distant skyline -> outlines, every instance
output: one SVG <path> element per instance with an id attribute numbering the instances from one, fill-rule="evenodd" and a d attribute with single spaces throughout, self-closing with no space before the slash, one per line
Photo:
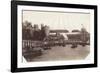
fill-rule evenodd
<path id="1" fill-rule="evenodd" d="M 63 13 L 59 12 L 61 13 L 57 12 L 45 12 L 41 11 L 43 12 L 37 11 L 23 11 L 23 21 L 22 19 L 23 22 L 27 21 L 32 23 L 32 25 L 37 24 L 39 25 L 39 29 L 41 24 L 47 25 L 51 28 L 49 29 L 63 29 L 71 31 L 74 29 L 76 29 L 80 30 L 82 27 L 81 23 L 82 24 L 83 24 L 87 31 L 90 32 L 90 14 L 78 13 L 69 13 L 65 12 L 67 13 Z"/>

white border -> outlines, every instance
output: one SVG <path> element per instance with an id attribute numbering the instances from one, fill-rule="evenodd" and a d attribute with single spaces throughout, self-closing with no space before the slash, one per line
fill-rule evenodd
<path id="1" fill-rule="evenodd" d="M 18 59 L 17 63 L 18 61 L 17 65 L 18 63 L 18 68 L 33 67 L 47 66 L 51 66 L 64 65 L 69 65 L 84 64 L 89 64 L 94 63 L 94 14 L 94 10 L 92 9 L 81 9 L 67 8 L 63 8 L 51 7 L 47 7 L 33 6 L 27 6 L 19 5 L 18 8 L 18 20 L 17 18 L 18 22 L 18 30 L 17 28 L 18 32 L 18 44 L 17 42 L 18 49 L 17 47 L 18 50 L 17 55 L 18 53 L 17 57 Z M 76 60 L 72 61 L 74 60 L 66 61 L 50 61 L 46 62 L 48 61 L 42 62 L 29 62 L 31 63 L 27 62 L 22 63 L 22 37 L 21 39 L 22 35 L 22 31 L 21 33 L 22 29 L 22 10 L 37 10 L 52 11 L 57 11 L 72 12 L 79 12 L 90 13 L 90 17 L 91 15 L 90 20 L 91 21 L 90 25 L 91 23 L 90 28 L 91 32 L 89 33 L 91 34 L 90 37 L 90 42 L 93 42 L 93 43 L 90 43 L 90 53 L 88 57 L 84 60 Z"/>

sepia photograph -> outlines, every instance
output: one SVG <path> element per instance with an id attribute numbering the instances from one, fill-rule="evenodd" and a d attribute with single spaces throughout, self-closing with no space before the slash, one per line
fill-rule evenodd
<path id="1" fill-rule="evenodd" d="M 11 8 L 11 71 L 14 72 L 33 71 L 51 70 L 64 69 L 82 68 L 93 67 L 97 67 L 97 6 L 91 5 L 70 4 L 58 3 L 41 2 L 23 1 L 12 1 L 11 6 L 12 10 Z"/>
<path id="2" fill-rule="evenodd" d="M 83 60 L 89 55 L 90 51 L 90 17 L 90 13 L 78 12 L 72 12 L 48 11 L 41 11 L 27 10 L 23 10 L 22 13 L 22 54 L 24 58 L 27 62 L 32 62 L 45 61 L 49 61 L 70 60 L 79 60 L 83 59 Z"/>

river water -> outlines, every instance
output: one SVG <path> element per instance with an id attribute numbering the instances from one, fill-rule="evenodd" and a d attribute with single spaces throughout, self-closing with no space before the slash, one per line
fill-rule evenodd
<path id="1" fill-rule="evenodd" d="M 79 44 L 77 48 L 71 48 L 71 45 L 66 45 L 66 47 L 59 47 L 61 46 L 52 47 L 51 49 L 47 50 L 43 50 L 43 55 L 39 56 L 32 60 L 31 59 L 32 62 L 43 61 L 53 61 L 56 60 L 54 61 L 58 60 L 56 61 L 61 60 L 76 60 L 85 59 L 88 55 L 90 51 L 90 46 L 87 46 L 83 47 L 80 45 Z"/>

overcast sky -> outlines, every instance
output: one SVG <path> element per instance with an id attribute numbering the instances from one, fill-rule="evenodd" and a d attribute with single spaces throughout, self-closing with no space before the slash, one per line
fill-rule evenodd
<path id="1" fill-rule="evenodd" d="M 90 31 L 90 14 L 80 13 L 69 13 L 65 12 L 67 13 L 57 12 L 47 12 L 41 11 L 43 12 L 39 11 L 23 11 L 23 22 L 27 21 L 26 20 L 32 23 L 32 25 L 36 24 L 41 25 L 42 24 L 47 25 L 51 28 L 49 29 L 66 29 L 70 31 L 74 30 L 72 29 L 76 29 L 80 30 L 82 28 L 82 24 L 81 26 L 82 23 L 88 32 Z"/>

